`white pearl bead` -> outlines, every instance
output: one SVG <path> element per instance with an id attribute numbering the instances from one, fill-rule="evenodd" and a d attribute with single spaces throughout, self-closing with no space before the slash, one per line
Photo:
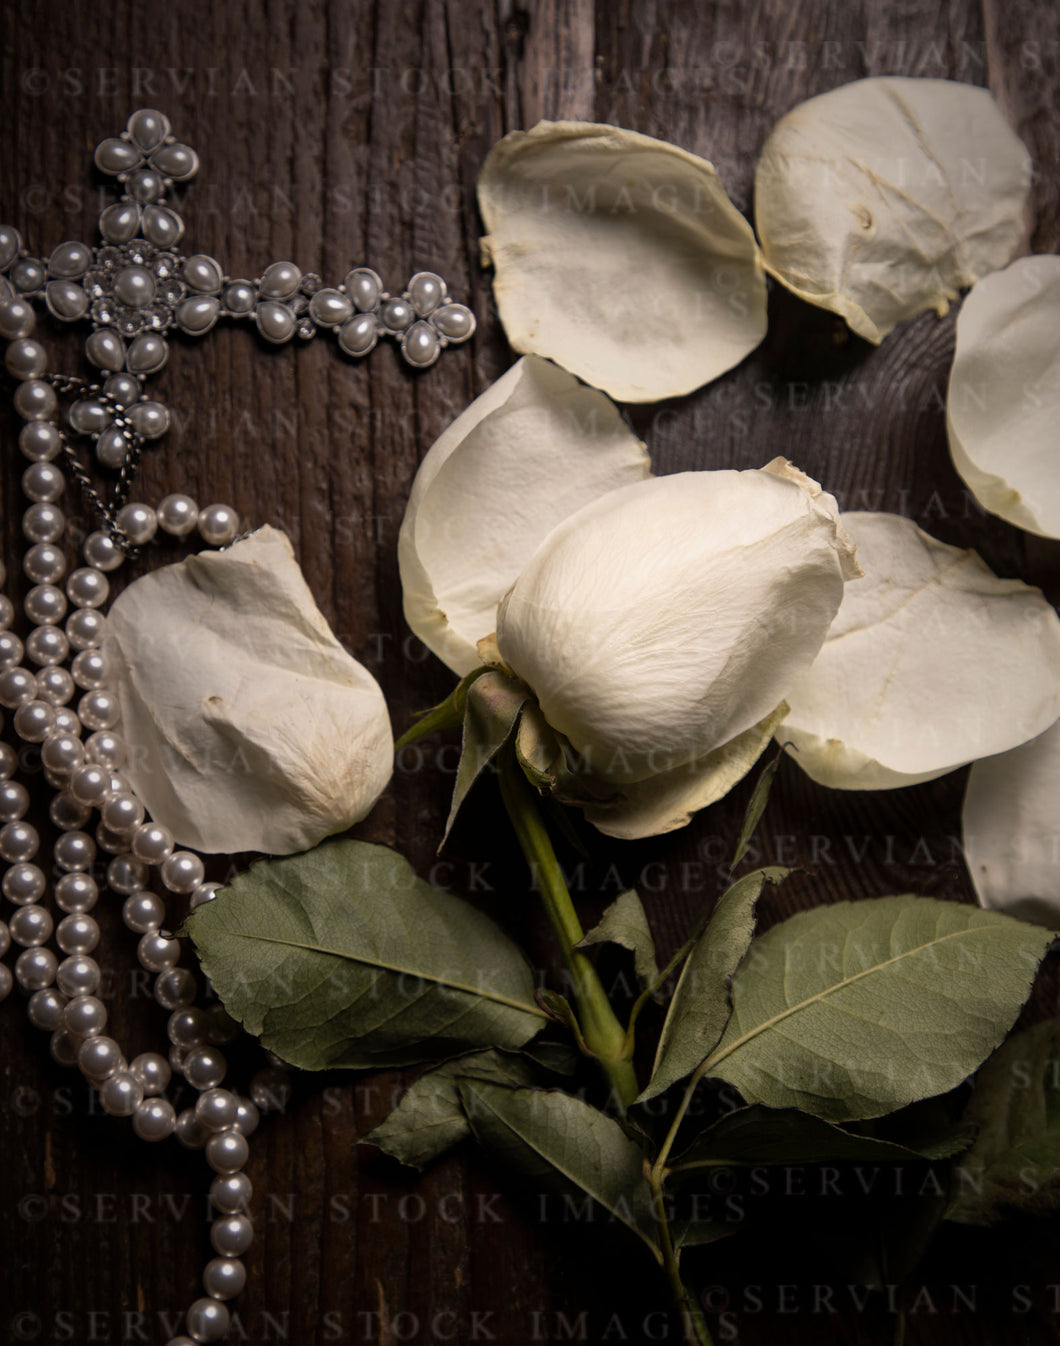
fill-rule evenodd
<path id="1" fill-rule="evenodd" d="M 154 537 L 158 526 L 158 518 L 155 510 L 141 503 L 130 503 L 123 507 L 116 516 L 116 524 L 134 546 L 144 545 Z"/>
<path id="2" fill-rule="evenodd" d="M 174 966 L 179 960 L 181 951 L 179 941 L 165 936 L 159 932 L 148 932 L 141 937 L 137 950 L 137 956 L 142 966 L 149 971 L 160 972 Z"/>
<path id="3" fill-rule="evenodd" d="M 6 1000 L 11 993 L 14 986 L 14 977 L 10 969 L 6 964 L 0 964 L 0 1001 Z"/>
<path id="4" fill-rule="evenodd" d="M 205 1129 L 211 1132 L 221 1132 L 234 1127 L 238 1116 L 238 1097 L 228 1090 L 214 1087 L 206 1090 L 199 1097 L 195 1105 L 196 1116 Z M 236 1165 L 237 1170 L 244 1165 Z"/>
<path id="5" fill-rule="evenodd" d="M 208 1018 L 204 1011 L 197 1009 L 183 1009 L 171 1014 L 167 1023 L 167 1033 L 171 1042 L 178 1047 L 194 1048 L 204 1041 L 207 1035 L 209 1023 Z"/>
<path id="6" fill-rule="evenodd" d="M 246 1275 L 244 1264 L 236 1258 L 214 1258 L 206 1266 L 203 1273 L 203 1287 L 211 1297 L 221 1300 L 227 1300 L 240 1294 L 245 1287 Z"/>
<path id="7" fill-rule="evenodd" d="M 120 894 L 130 894 L 144 889 L 149 881 L 149 870 L 147 864 L 130 854 L 118 854 L 109 864 L 107 870 L 107 880 L 110 887 Z"/>
<path id="8" fill-rule="evenodd" d="M 161 502 L 157 512 L 158 526 L 167 533 L 173 536 L 185 536 L 195 529 L 198 518 L 198 506 L 192 498 L 183 494 L 175 493 L 165 497 Z"/>
<path id="9" fill-rule="evenodd" d="M 197 989 L 195 978 L 188 968 L 174 967 L 160 972 L 155 980 L 154 997 L 164 1009 L 173 1010 L 193 1004 L 196 997 Z"/>
<path id="10" fill-rule="evenodd" d="M 84 765 L 74 771 L 70 781 L 70 791 L 74 798 L 83 804 L 96 807 L 110 790 L 110 774 L 108 770 L 96 765 Z"/>
<path id="11" fill-rule="evenodd" d="M 105 653 L 98 649 L 86 649 L 77 654 L 71 663 L 71 673 L 76 684 L 87 690 L 99 690 L 110 680 L 113 671 L 111 661 Z"/>
<path id="12" fill-rule="evenodd" d="M 53 418 L 58 408 L 58 400 L 54 389 L 47 383 L 41 380 L 29 379 L 20 383 L 16 390 L 13 400 L 16 411 L 26 421 L 47 420 Z"/>
<path id="13" fill-rule="evenodd" d="M 60 949 L 68 955 L 91 953 L 98 946 L 100 935 L 99 927 L 94 918 L 82 913 L 72 913 L 61 920 L 56 930 L 56 941 Z"/>
<path id="14" fill-rule="evenodd" d="M 83 745 L 79 739 L 70 735 L 53 733 L 45 741 L 42 748 L 42 761 L 48 769 L 60 775 L 65 775 L 77 768 L 83 763 L 84 753 Z"/>
<path id="15" fill-rule="evenodd" d="M 85 955 L 72 955 L 59 964 L 55 976 L 56 982 L 60 990 L 69 997 L 94 994 L 99 987 L 101 976 L 99 965 L 93 958 Z"/>
<path id="16" fill-rule="evenodd" d="M 36 679 L 38 697 L 56 708 L 62 706 L 72 698 L 76 689 L 70 674 L 64 667 L 45 667 L 38 672 Z"/>
<path id="17" fill-rule="evenodd" d="M 79 872 L 71 872 L 62 875 L 55 885 L 55 897 L 57 905 L 64 911 L 73 914 L 88 912 L 95 906 L 98 899 L 98 887 L 95 881 L 90 875 Z"/>
<path id="18" fill-rule="evenodd" d="M 40 700 L 31 700 L 20 705 L 14 714 L 14 727 L 19 736 L 27 742 L 42 743 L 54 727 L 54 708 L 47 702 Z"/>
<path id="19" fill-rule="evenodd" d="M 173 852 L 174 840 L 171 832 L 161 824 L 146 822 L 138 826 L 132 835 L 131 848 L 133 854 L 150 865 L 160 864 Z"/>
<path id="20" fill-rule="evenodd" d="M 162 864 L 161 871 L 162 880 L 166 887 L 177 893 L 190 893 L 203 883 L 204 875 L 203 861 L 191 851 L 177 851 L 167 857 Z"/>
<path id="21" fill-rule="evenodd" d="M 78 1050 L 77 1064 L 88 1080 L 103 1080 L 118 1071 L 124 1070 L 125 1066 L 124 1058 L 116 1041 L 108 1036 L 96 1036 L 85 1041 Z"/>
<path id="22" fill-rule="evenodd" d="M 27 578 L 35 584 L 44 583 L 55 583 L 62 579 L 66 572 L 67 565 L 65 555 L 62 550 L 51 543 L 41 542 L 35 544 L 27 550 L 23 559 L 23 571 Z"/>
<path id="23" fill-rule="evenodd" d="M 24 654 L 23 642 L 10 631 L 0 629 L 0 672 L 6 671 L 20 664 Z"/>
<path id="24" fill-rule="evenodd" d="M 165 920 L 166 910 L 164 903 L 157 895 L 146 891 L 138 891 L 130 894 L 123 904 L 122 915 L 125 925 L 135 933 L 144 934 L 157 930 Z"/>
<path id="25" fill-rule="evenodd" d="M 28 619 L 36 625 L 55 624 L 62 620 L 67 610 L 67 600 L 63 591 L 56 586 L 48 584 L 34 586 L 27 594 L 23 604 L 23 609 Z"/>
<path id="26" fill-rule="evenodd" d="M 9 780 L 18 766 L 18 757 L 11 745 L 0 741 L 0 780 Z"/>
<path id="27" fill-rule="evenodd" d="M 22 523 L 23 534 L 28 541 L 35 543 L 41 542 L 54 543 L 62 537 L 66 521 L 62 510 L 52 504 L 38 503 L 29 507 L 24 513 Z"/>
<path id="28" fill-rule="evenodd" d="M 40 626 L 31 631 L 26 641 L 25 651 L 34 662 L 45 667 L 61 664 L 69 655 L 69 643 L 64 633 L 55 626 Z"/>
<path id="29" fill-rule="evenodd" d="M 15 967 L 15 975 L 19 985 L 28 991 L 36 991 L 50 986 L 55 979 L 58 961 L 53 953 L 45 948 L 32 948 L 24 950 L 18 957 Z"/>
<path id="30" fill-rule="evenodd" d="M 229 1130 L 211 1136 L 205 1147 L 207 1162 L 217 1173 L 234 1173 L 244 1168 L 249 1157 L 249 1146 L 245 1137 L 239 1131 Z"/>
<path id="31" fill-rule="evenodd" d="M 78 650 L 96 649 L 102 641 L 105 628 L 105 618 L 96 609 L 82 608 L 76 611 L 67 619 L 65 630 L 71 647 Z"/>
<path id="32" fill-rule="evenodd" d="M 101 810 L 101 817 L 104 824 L 114 832 L 121 835 L 130 835 L 142 824 L 145 814 L 144 807 L 132 793 L 125 791 L 112 792 L 104 799 Z"/>
<path id="33" fill-rule="evenodd" d="M 248 1098 L 239 1098 L 235 1128 L 244 1135 L 249 1137 L 256 1131 L 260 1123 L 260 1112 L 256 1105 Z"/>
<path id="34" fill-rule="evenodd" d="M 87 566 L 78 568 L 71 573 L 66 582 L 66 593 L 71 602 L 78 607 L 94 609 L 102 605 L 109 595 L 109 582 L 102 570 Z"/>
<path id="35" fill-rule="evenodd" d="M 22 475 L 21 482 L 23 492 L 30 501 L 53 504 L 62 497 L 66 484 L 65 477 L 61 470 L 49 461 L 37 461 L 26 467 Z"/>
<path id="36" fill-rule="evenodd" d="M 249 1219 L 245 1215 L 233 1214 L 214 1221 L 211 1228 L 211 1243 L 218 1255 L 232 1257 L 241 1256 L 249 1248 L 253 1238 L 253 1228 Z"/>
<path id="37" fill-rule="evenodd" d="M 0 957 L 7 953 L 11 945 L 11 936 L 9 926 L 4 922 L 0 920 Z"/>
<path id="38" fill-rule="evenodd" d="M 163 1092 L 169 1084 L 172 1072 L 168 1061 L 157 1052 L 145 1052 L 134 1058 L 129 1067 L 131 1073 L 139 1082 L 144 1090 L 145 1096 L 155 1095 Z"/>
<path id="39" fill-rule="evenodd" d="M 24 703 L 36 698 L 37 688 L 35 676 L 23 667 L 12 667 L 0 674 L 0 704 L 8 709 L 14 709 Z"/>
<path id="40" fill-rule="evenodd" d="M 92 733 L 86 742 L 86 760 L 91 763 L 115 769 L 121 766 L 125 758 L 125 745 L 121 737 L 112 732 L 103 730 Z"/>
<path id="41" fill-rule="evenodd" d="M 4 895 L 13 903 L 21 905 L 35 903 L 43 896 L 45 889 L 45 877 L 43 872 L 36 864 L 20 863 L 14 865 L 5 873 L 2 886 Z"/>
<path id="42" fill-rule="evenodd" d="M 174 1107 L 167 1099 L 155 1097 L 142 1099 L 133 1115 L 133 1130 L 140 1139 L 151 1142 L 155 1142 L 165 1139 L 172 1134 L 176 1123 L 176 1113 Z"/>
<path id="43" fill-rule="evenodd" d="M 35 328 L 36 314 L 29 302 L 17 296 L 6 300 L 0 306 L 0 337 L 9 340 L 18 340 L 29 336 Z"/>
<path id="44" fill-rule="evenodd" d="M 56 840 L 53 850 L 53 857 L 56 865 L 63 870 L 72 871 L 86 871 L 90 869 L 96 858 L 96 846 L 92 838 L 84 832 L 74 831 L 64 834 Z"/>
<path id="45" fill-rule="evenodd" d="M 219 1175 L 213 1179 L 210 1189 L 210 1199 L 216 1209 L 224 1214 L 233 1214 L 244 1212 L 247 1208 L 253 1192 L 252 1184 L 244 1172 L 230 1175 Z"/>
<path id="46" fill-rule="evenodd" d="M 175 1134 L 179 1142 L 187 1148 L 196 1149 L 203 1148 L 208 1138 L 208 1134 L 196 1117 L 193 1109 L 189 1108 L 182 1111 L 177 1117 L 175 1127 Z"/>
<path id="47" fill-rule="evenodd" d="M 217 882 L 213 881 L 198 885 L 190 896 L 190 909 L 194 910 L 204 904 L 214 900 L 221 885 Z"/>
<path id="48" fill-rule="evenodd" d="M 30 421 L 23 426 L 19 435 L 19 446 L 23 456 L 31 461 L 50 461 L 58 455 L 62 446 L 62 440 L 56 425 L 45 421 Z"/>
<path id="49" fill-rule="evenodd" d="M 143 1100 L 143 1090 L 139 1083 L 126 1071 L 117 1071 L 106 1079 L 100 1089 L 100 1101 L 105 1111 L 112 1116 L 131 1116 Z"/>
<path id="50" fill-rule="evenodd" d="M 4 822 L 15 821 L 24 817 L 29 805 L 29 793 L 21 783 L 10 780 L 4 780 L 0 785 L 0 821 Z"/>
<path id="51" fill-rule="evenodd" d="M 185 1079 L 193 1088 L 201 1090 L 219 1085 L 225 1077 L 227 1063 L 222 1053 L 211 1047 L 196 1047 L 189 1054 L 185 1061 L 184 1068 Z"/>
<path id="52" fill-rule="evenodd" d="M 231 543 L 238 534 L 240 526 L 239 515 L 230 505 L 218 503 L 209 505 L 200 512 L 197 524 L 200 535 L 209 546 L 221 547 Z"/>
<path id="53" fill-rule="evenodd" d="M 20 820 L 5 824 L 0 830 L 0 857 L 12 863 L 32 860 L 39 847 L 39 836 L 36 829 L 30 824 Z"/>
<path id="54" fill-rule="evenodd" d="M 230 1323 L 229 1310 L 215 1298 L 204 1298 L 195 1301 L 188 1309 L 186 1315 L 186 1326 L 189 1334 L 195 1341 L 205 1343 L 218 1342 L 227 1334 Z"/>
<path id="55" fill-rule="evenodd" d="M 113 729 L 120 722 L 120 706 L 117 698 L 114 694 L 103 689 L 97 689 L 85 693 L 78 703 L 77 713 L 82 722 L 90 731 L 101 731 Z"/>
<path id="56" fill-rule="evenodd" d="M 19 945 L 26 949 L 43 945 L 51 936 L 54 924 L 52 916 L 43 906 L 30 904 L 18 908 L 10 917 L 9 925 L 11 938 Z"/>
<path id="57" fill-rule="evenodd" d="M 11 600 L 5 595 L 0 594 L 0 629 L 6 630 L 14 620 L 15 614 L 14 606 Z"/>
<path id="58" fill-rule="evenodd" d="M 86 1038 L 101 1034 L 107 1022 L 107 1011 L 103 1002 L 94 996 L 75 996 L 69 1000 L 63 1011 L 63 1027 L 75 1037 Z"/>
<path id="59" fill-rule="evenodd" d="M 27 1015 L 33 1027 L 54 1033 L 59 1027 L 62 1020 L 62 1012 L 67 1002 L 65 997 L 53 988 L 34 992 L 30 997 L 27 1006 Z"/>
<path id="60" fill-rule="evenodd" d="M 125 558 L 124 554 L 107 533 L 97 530 L 86 538 L 82 548 L 83 557 L 88 565 L 102 571 L 108 572 L 120 567 Z"/>

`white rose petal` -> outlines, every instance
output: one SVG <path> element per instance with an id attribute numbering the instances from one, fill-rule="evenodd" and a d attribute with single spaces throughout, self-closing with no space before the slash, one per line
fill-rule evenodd
<path id="1" fill-rule="evenodd" d="M 507 338 L 516 351 L 547 356 L 619 400 L 645 402 L 688 393 L 734 366 L 759 344 L 766 331 L 766 286 L 760 255 L 751 227 L 730 202 L 711 164 L 666 142 L 612 126 L 575 122 L 540 123 L 528 132 L 513 132 L 493 147 L 486 160 L 477 187 L 486 232 L 482 256 L 496 268 L 494 292 Z"/>
<path id="2" fill-rule="evenodd" d="M 1060 537 L 1060 256 L 1028 256 L 977 283 L 965 300 L 958 318 L 956 348 L 947 397 L 947 425 L 953 464 L 985 509 L 1020 527 L 1043 536 Z"/>
<path id="3" fill-rule="evenodd" d="M 840 314 L 858 335 L 878 343 L 897 323 L 927 308 L 943 314 L 959 291 L 1009 261 L 1022 236 L 1031 174 L 1031 158 L 987 91 L 961 82 L 884 76 L 850 83 L 798 105 L 777 124 L 763 149 L 755 180 L 756 225 L 768 271 L 802 298 Z"/>
<path id="4" fill-rule="evenodd" d="M 796 760 L 815 781 L 833 788 L 881 790 L 933 779 L 974 759 L 1007 750 L 1039 734 L 1060 715 L 1060 620 L 1036 588 L 995 576 L 975 553 L 944 544 L 920 530 L 910 519 L 888 514 L 846 512 L 842 517 L 855 542 L 866 577 L 847 586 L 839 613 L 814 664 L 785 691 L 792 710 L 778 736 L 790 745 Z"/>
<path id="5" fill-rule="evenodd" d="M 1060 925 L 1060 721 L 1038 737 L 1008 752 L 976 762 L 970 771 L 963 812 L 963 836 L 968 867 L 981 905 L 1057 929 Z"/>
<path id="6" fill-rule="evenodd" d="M 393 744 L 385 702 L 376 681 L 338 642 L 314 602 L 285 535 L 268 526 L 221 552 L 208 552 L 154 572 L 132 583 L 115 601 L 108 615 L 106 649 L 117 667 L 116 687 L 131 753 L 123 770 L 153 818 L 170 829 L 179 843 L 207 852 L 259 851 L 280 855 L 302 850 L 364 818 L 386 786 L 392 770 Z"/>
<path id="7" fill-rule="evenodd" d="M 406 618 L 412 630 L 460 676 L 479 665 L 476 643 L 495 629 L 497 604 L 551 528 L 570 514 L 609 491 L 651 475 L 645 446 L 628 429 L 615 406 L 604 394 L 584 386 L 564 370 L 531 356 L 516 364 L 458 417 L 427 453 L 415 478 L 399 537 L 399 560 Z"/>
<path id="8" fill-rule="evenodd" d="M 567 519 L 548 536 L 500 606 L 496 638 L 502 656 L 535 693 L 548 724 L 566 736 L 594 776 L 623 785 L 660 777 L 731 742 L 776 710 L 794 676 L 813 660 L 840 603 L 844 578 L 854 565 L 832 498 L 780 459 L 769 470 L 693 472 L 656 478 L 614 491 Z"/>

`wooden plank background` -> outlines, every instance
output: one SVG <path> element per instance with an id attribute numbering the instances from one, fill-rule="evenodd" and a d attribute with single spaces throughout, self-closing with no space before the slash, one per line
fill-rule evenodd
<path id="1" fill-rule="evenodd" d="M 336 284 L 352 264 L 370 264 L 397 290 L 415 269 L 437 269 L 479 317 L 477 338 L 421 376 L 407 373 L 390 347 L 355 365 L 322 338 L 301 349 L 267 349 L 246 329 L 225 328 L 200 344 L 180 341 L 153 387 L 174 412 L 174 429 L 146 458 L 139 497 L 154 502 L 171 489 L 234 503 L 250 521 L 286 527 L 317 600 L 343 641 L 380 678 L 398 728 L 449 690 L 449 675 L 410 638 L 403 623 L 394 544 L 416 465 L 444 425 L 511 363 L 477 253 L 476 171 L 496 138 L 545 117 L 608 121 L 668 139 L 713 161 L 737 207 L 750 215 L 755 159 L 773 123 L 799 100 L 869 74 L 945 77 L 988 86 L 1033 154 L 1037 169 L 1026 234 L 1029 251 L 1058 250 L 1058 9 L 1046 0 L 752 0 L 629 0 L 486 4 L 369 1 L 83 5 L 41 0 L 34 7 L 3 3 L 1 213 L 43 255 L 66 237 L 92 242 L 105 188 L 90 170 L 90 151 L 138 106 L 158 106 L 203 159 L 198 179 L 184 194 L 185 250 L 217 255 L 228 274 L 251 276 L 284 257 Z M 260 1342 L 676 1341 L 662 1283 L 623 1241 L 545 1209 L 472 1150 L 458 1150 L 419 1181 L 356 1144 L 407 1077 L 303 1078 L 287 1115 L 262 1126 L 251 1147 L 258 1227 L 235 1339 Z M 209 1248 L 202 1156 L 130 1143 L 128 1128 L 90 1110 L 87 1090 L 48 1059 L 44 1037 L 28 1029 L 17 996 L 3 1006 L 0 1339 L 14 1341 L 163 1341 L 196 1291 Z M 904 512 L 946 542 L 974 545 L 995 569 L 1060 592 L 1060 548 L 979 514 L 949 462 L 942 411 L 955 316 L 909 322 L 876 350 L 852 338 L 839 321 L 774 290 L 766 343 L 738 368 L 693 396 L 631 413 L 660 470 L 758 466 L 780 451 L 827 485 L 845 506 Z M 957 838 L 964 772 L 897 794 L 829 794 L 785 762 L 763 830 L 763 856 L 802 864 L 806 871 L 765 903 L 767 921 L 817 902 L 903 891 L 970 896 Z M 693 1264 L 720 1318 L 719 1342 L 884 1343 L 894 1339 L 886 1294 L 859 1301 L 833 1251 L 845 1238 L 837 1210 L 796 1192 L 778 1205 L 777 1236 L 763 1244 L 728 1243 Z M 1057 1342 L 1056 1229 L 1044 1222 L 996 1235 L 949 1230 L 912 1281 L 907 1343 Z M 612 850 L 626 882 L 639 882 L 662 947 L 673 947 L 717 889 L 717 866 L 744 803 L 740 790 L 678 835 Z M 430 747 L 407 757 L 361 835 L 400 846 L 427 873 L 445 814 L 451 772 Z M 444 877 L 528 936 L 541 967 L 551 954 L 501 827 L 473 867 L 457 862 Z M 157 1045 L 165 1023 L 134 974 L 134 945 L 112 909 L 103 913 L 113 1022 L 142 1049 Z M 17 421 L 0 411 L 3 558 L 19 574 Z M 1032 1012 L 1056 1013 L 1056 977 L 1041 982 Z M 78 338 L 56 341 L 67 371 L 78 371 Z"/>

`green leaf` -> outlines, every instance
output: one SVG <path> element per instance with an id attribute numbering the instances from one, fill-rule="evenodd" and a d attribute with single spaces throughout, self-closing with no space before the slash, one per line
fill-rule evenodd
<path id="1" fill-rule="evenodd" d="M 534 977 L 520 950 L 492 921 L 465 902 L 419 879 L 402 856 L 386 847 L 348 840 L 327 843 L 298 856 L 257 862 L 191 916 L 189 926 L 204 968 L 228 1011 L 282 1058 L 304 1069 L 400 1065 L 451 1056 L 475 1047 L 521 1047 L 547 1020 L 534 1001 Z"/>
<path id="2" fill-rule="evenodd" d="M 719 900 L 706 927 L 689 955 L 677 984 L 658 1045 L 651 1080 L 637 1101 L 644 1102 L 658 1095 L 698 1067 L 721 1037 L 730 1013 L 729 983 L 752 942 L 754 927 L 754 908 L 765 882 L 780 883 L 789 871 L 775 866 L 754 871 L 735 882 Z"/>
<path id="3" fill-rule="evenodd" d="M 628 890 L 620 895 L 606 910 L 600 920 L 576 945 L 580 950 L 597 943 L 615 943 L 633 953 L 635 973 L 642 989 L 652 985 L 658 977 L 654 941 L 642 904 L 636 891 Z"/>
<path id="4" fill-rule="evenodd" d="M 966 1146 L 972 1134 L 964 1127 L 916 1149 L 874 1136 L 854 1134 L 824 1120 L 795 1109 L 775 1109 L 756 1104 L 726 1114 L 700 1134 L 671 1170 L 675 1177 L 689 1177 L 709 1167 L 726 1166 L 821 1163 L 831 1161 L 906 1161 L 948 1157 Z"/>
<path id="5" fill-rule="evenodd" d="M 980 1070 L 964 1119 L 978 1127 L 977 1139 L 957 1170 L 958 1190 L 946 1218 L 965 1223 L 988 1224 L 1015 1210 L 1042 1214 L 1060 1210 L 1060 1020 L 1054 1019 L 1039 1024 L 1007 1041 Z"/>
<path id="6" fill-rule="evenodd" d="M 417 716 L 414 723 L 395 743 L 395 753 L 400 752 L 402 748 L 428 734 L 461 724 L 464 716 L 468 692 L 473 683 L 488 670 L 484 665 L 474 669 L 463 678 L 444 701 Z"/>
<path id="7" fill-rule="evenodd" d="M 748 1102 L 799 1109 L 836 1121 L 878 1116 L 918 1099 L 945 1092 L 963 1081 L 1002 1040 L 1029 994 L 1037 966 L 1054 937 L 1053 933 L 994 912 L 960 904 L 901 895 L 819 907 L 795 916 L 757 939 L 732 981 L 733 1012 L 722 1038 L 705 1064 L 705 1072 L 734 1084 Z"/>
<path id="8" fill-rule="evenodd" d="M 440 1154 L 469 1135 L 470 1130 L 459 1089 L 460 1080 L 486 1081 L 514 1087 L 530 1085 L 541 1072 L 533 1062 L 522 1056 L 490 1050 L 460 1056 L 427 1071 L 412 1083 L 399 1102 L 382 1123 L 360 1139 L 359 1143 L 375 1145 L 402 1163 L 421 1170 Z"/>
<path id="9" fill-rule="evenodd" d="M 460 1085 L 467 1116 L 476 1139 L 532 1179 L 563 1191 L 581 1190 L 646 1242 L 656 1258 L 661 1260 L 648 1185 L 644 1177 L 642 1151 L 615 1120 L 566 1092 L 529 1089 L 511 1089 L 484 1082 L 468 1081 Z"/>
<path id="10" fill-rule="evenodd" d="M 530 692 L 522 682 L 496 669 L 489 669 L 474 681 L 467 690 L 461 756 L 458 766 L 450 812 L 442 842 L 444 846 L 472 787 L 515 730 L 522 708 L 530 699 Z"/>
<path id="11" fill-rule="evenodd" d="M 771 761 L 766 764 L 758 778 L 747 807 L 732 862 L 733 870 L 738 866 L 746 854 L 749 847 L 750 840 L 764 812 L 769 796 L 783 753 L 778 751 Z"/>

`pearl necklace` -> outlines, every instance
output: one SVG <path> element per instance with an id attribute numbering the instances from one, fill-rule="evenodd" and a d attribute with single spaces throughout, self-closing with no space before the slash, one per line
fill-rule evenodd
<path id="1" fill-rule="evenodd" d="M 345 354 L 363 357 L 383 335 L 395 338 L 408 364 L 427 368 L 447 345 L 468 340 L 476 326 L 470 310 L 451 301 L 441 277 L 420 271 L 400 297 L 390 297 L 371 268 L 354 268 L 339 287 L 326 288 L 289 262 L 272 263 L 257 281 L 231 280 L 212 258 L 177 254 L 184 223 L 163 194 L 198 170 L 197 154 L 175 140 L 162 113 L 143 109 L 131 116 L 125 133 L 98 145 L 94 162 L 124 188 L 123 197 L 99 217 L 103 246 L 61 243 L 45 263 L 27 254 L 15 229 L 0 226 L 0 329 L 7 371 L 18 381 L 13 404 L 24 421 L 18 446 L 29 463 L 23 474 L 24 575 L 30 586 L 20 605 L 31 628 L 23 641 L 13 630 L 16 603 L 0 593 L 0 700 L 26 753 L 36 753 L 51 789 L 55 919 L 47 904 L 39 831 L 26 820 L 30 793 L 15 777 L 21 754 L 0 740 L 0 890 L 15 910 L 0 925 L 0 955 L 18 945 L 13 971 L 0 961 L 0 1001 L 20 986 L 31 1025 L 50 1034 L 50 1054 L 60 1065 L 78 1068 L 109 1115 L 129 1119 L 138 1138 L 155 1143 L 173 1135 L 183 1146 L 202 1149 L 212 1173 L 212 1257 L 202 1273 L 204 1291 L 186 1310 L 186 1335 L 170 1339 L 168 1346 L 221 1341 L 231 1325 L 226 1302 L 241 1293 L 247 1277 L 241 1258 L 251 1243 L 249 1141 L 263 1110 L 284 1108 L 291 1093 L 290 1073 L 276 1057 L 250 1081 L 248 1097 L 224 1087 L 228 1064 L 221 1050 L 240 1030 L 220 1004 L 200 1005 L 200 979 L 181 959 L 165 899 L 186 897 L 190 910 L 214 899 L 219 884 L 205 881 L 204 861 L 151 819 L 120 769 L 127 753 L 103 641 L 110 574 L 161 532 L 223 548 L 240 534 L 240 516 L 229 504 L 198 505 L 188 494 L 169 494 L 155 509 L 127 498 L 144 446 L 168 430 L 168 410 L 143 394 L 143 381 L 169 358 L 164 333 L 171 324 L 190 336 L 206 333 L 220 317 L 252 319 L 265 340 L 276 343 L 333 329 Z M 137 960 L 154 977 L 153 998 L 168 1012 L 168 1053 L 144 1052 L 129 1060 L 106 1030 L 109 1012 L 100 997 L 99 926 L 91 913 L 102 893 L 93 872 L 100 851 L 107 855 L 104 886 L 121 899 L 123 922 L 139 938 Z M 31 300 L 40 298 L 59 321 L 91 320 L 85 354 L 105 377 L 101 384 L 47 372 Z M 102 524 L 81 545 L 83 564 L 67 574 L 66 519 L 60 505 L 70 474 Z M 74 448 L 78 437 L 91 440 L 98 465 L 119 475 L 108 496 L 97 489 Z M 199 1094 L 195 1105 L 178 1113 L 165 1091 L 181 1078 Z M 58 397 L 75 394 L 62 422 Z M 163 894 L 151 888 L 156 870 Z"/>

